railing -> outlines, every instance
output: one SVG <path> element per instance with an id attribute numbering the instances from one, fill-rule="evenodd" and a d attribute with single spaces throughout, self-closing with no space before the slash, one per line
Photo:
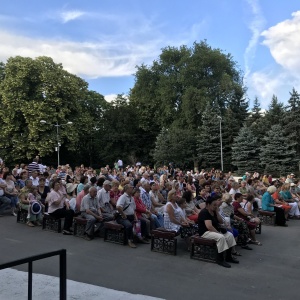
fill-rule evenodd
<path id="1" fill-rule="evenodd" d="M 23 264 L 28 263 L 28 300 L 32 300 L 32 262 L 35 261 L 59 255 L 60 259 L 59 263 L 60 283 L 60 300 L 66 300 L 67 298 L 67 293 L 66 288 L 67 290 L 66 279 L 66 249 L 61 249 L 63 250 L 59 250 L 42 254 L 33 256 L 26 258 L 13 261 L 8 263 L 2 264 L 0 266 L 0 270 L 13 267 L 19 265 Z"/>

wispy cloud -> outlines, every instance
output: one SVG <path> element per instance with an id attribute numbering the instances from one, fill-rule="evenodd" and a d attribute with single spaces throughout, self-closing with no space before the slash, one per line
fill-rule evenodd
<path id="1" fill-rule="evenodd" d="M 251 9 L 253 16 L 253 17 L 249 25 L 249 28 L 252 34 L 247 46 L 247 47 L 244 53 L 245 73 L 245 78 L 246 80 L 251 71 L 251 66 L 255 58 L 255 54 L 256 50 L 259 40 L 260 36 L 265 24 L 265 19 L 261 10 L 258 0 L 247 0 L 247 2 Z"/>
<path id="2" fill-rule="evenodd" d="M 248 86 L 261 100 L 265 108 L 270 102 L 273 94 L 277 95 L 280 101 L 285 102 L 289 97 L 288 91 L 291 91 L 293 87 L 300 92 L 300 58 L 299 54 L 300 42 L 300 11 L 292 13 L 292 18 L 281 22 L 263 31 L 261 35 L 264 37 L 262 44 L 268 47 L 272 56 L 277 64 L 278 65 L 268 67 L 250 74 L 248 80 Z"/>
<path id="3" fill-rule="evenodd" d="M 60 17 L 63 23 L 66 23 L 73 20 L 77 19 L 86 14 L 85 12 L 77 10 L 72 10 L 74 11 L 65 11 L 60 13 Z"/>

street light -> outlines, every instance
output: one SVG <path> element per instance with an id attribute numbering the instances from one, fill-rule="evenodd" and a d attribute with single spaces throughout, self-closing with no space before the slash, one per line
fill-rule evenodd
<path id="1" fill-rule="evenodd" d="M 60 149 L 61 143 L 60 145 L 59 138 L 59 127 L 67 125 L 71 125 L 74 123 L 70 121 L 64 124 L 58 124 L 58 122 L 55 123 L 57 124 L 52 124 L 46 123 L 48 122 L 44 120 L 40 120 L 40 123 L 43 124 L 48 124 L 52 126 L 56 127 L 57 143 L 56 152 L 57 150 L 57 155 L 58 167 L 60 164 L 60 154 L 59 156 Z"/>
<path id="2" fill-rule="evenodd" d="M 216 117 L 219 119 L 220 125 L 220 142 L 221 158 L 221 169 L 223 172 L 223 156 L 222 141 L 222 126 L 221 121 L 222 123 L 222 117 L 220 116 Z"/>

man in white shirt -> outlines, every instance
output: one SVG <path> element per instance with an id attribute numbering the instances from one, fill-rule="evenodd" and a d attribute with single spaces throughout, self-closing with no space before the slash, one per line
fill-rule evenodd
<path id="1" fill-rule="evenodd" d="M 5 181 L 1 178 L 0 179 L 0 217 L 3 216 L 2 214 L 5 210 L 6 209 L 10 207 L 11 201 L 9 198 L 4 195 L 4 190 L 6 186 L 6 185 Z"/>
<path id="2" fill-rule="evenodd" d="M 111 181 L 107 180 L 105 180 L 103 184 L 103 188 L 98 191 L 97 194 L 98 203 L 102 213 L 104 220 L 107 221 L 113 220 L 114 216 L 113 213 L 113 209 L 110 203 L 110 192 L 112 184 Z"/>

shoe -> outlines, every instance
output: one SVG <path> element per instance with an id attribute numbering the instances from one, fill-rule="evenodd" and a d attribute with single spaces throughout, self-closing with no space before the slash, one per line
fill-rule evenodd
<path id="1" fill-rule="evenodd" d="M 35 225 L 31 222 L 27 222 L 26 224 L 30 227 L 35 227 Z"/>
<path id="2" fill-rule="evenodd" d="M 85 240 L 90 241 L 94 239 L 94 237 L 86 234 L 84 237 Z"/>
<path id="3" fill-rule="evenodd" d="M 128 246 L 132 248 L 136 248 L 136 246 L 132 241 L 128 240 Z"/>
<path id="4" fill-rule="evenodd" d="M 262 246 L 262 243 L 256 240 L 255 241 L 251 240 L 250 243 L 255 245 Z"/>
<path id="5" fill-rule="evenodd" d="M 150 241 L 148 239 L 144 238 L 140 241 L 145 244 L 150 244 Z"/>
<path id="6" fill-rule="evenodd" d="M 67 230 L 63 230 L 62 233 L 65 235 L 72 235 L 72 233 L 71 232 Z"/>
<path id="7" fill-rule="evenodd" d="M 225 261 L 221 261 L 217 262 L 217 264 L 226 268 L 231 268 L 231 265 L 229 264 Z"/>
<path id="8" fill-rule="evenodd" d="M 16 217 L 17 215 L 17 214 L 13 212 L 12 214 L 11 212 L 11 215 Z"/>
<path id="9" fill-rule="evenodd" d="M 232 252 L 231 254 L 235 256 L 242 256 L 237 250 L 236 252 Z"/>
<path id="10" fill-rule="evenodd" d="M 33 223 L 37 226 L 41 226 L 42 224 L 38 221 L 37 221 Z"/>
<path id="11" fill-rule="evenodd" d="M 245 246 L 241 246 L 242 249 L 250 250 L 254 250 L 252 248 L 247 245 L 243 245 Z"/>
<path id="12" fill-rule="evenodd" d="M 226 259 L 226 262 L 231 262 L 232 263 L 239 264 L 239 262 L 236 258 L 232 257 L 228 259 Z"/>

